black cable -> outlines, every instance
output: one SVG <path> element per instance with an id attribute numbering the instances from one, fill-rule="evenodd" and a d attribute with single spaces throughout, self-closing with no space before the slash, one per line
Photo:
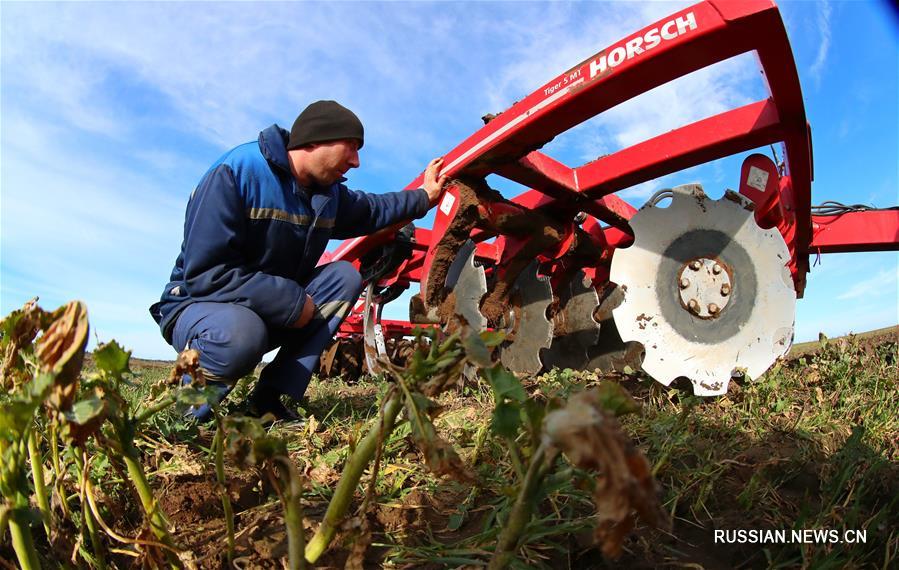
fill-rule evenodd
<path id="1" fill-rule="evenodd" d="M 876 209 L 871 206 L 860 204 L 847 205 L 833 200 L 829 200 L 811 207 L 811 213 L 815 215 L 838 215 L 850 212 L 867 211 Z"/>
<path id="2" fill-rule="evenodd" d="M 658 204 L 662 200 L 668 198 L 673 198 L 674 192 L 670 189 L 662 189 L 653 194 L 646 203 L 643 207 L 654 206 Z"/>
<path id="3" fill-rule="evenodd" d="M 812 214 L 820 216 L 827 215 L 839 215 L 851 212 L 889 210 L 894 210 L 899 209 L 899 206 L 884 208 L 877 208 L 863 204 L 853 204 L 847 205 L 833 200 L 829 200 L 810 208 Z M 664 199 L 672 198 L 674 194 L 671 189 L 662 189 L 653 194 L 647 201 L 643 207 L 655 206 Z"/>

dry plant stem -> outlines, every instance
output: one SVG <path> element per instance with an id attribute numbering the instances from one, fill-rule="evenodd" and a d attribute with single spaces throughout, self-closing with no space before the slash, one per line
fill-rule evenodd
<path id="1" fill-rule="evenodd" d="M 131 440 L 124 437 L 119 425 L 116 430 L 122 449 L 122 459 L 125 463 L 130 479 L 138 494 L 143 508 L 149 520 L 151 530 L 162 543 L 174 549 L 174 542 L 168 530 L 168 522 L 158 503 L 148 482 L 139 460 L 139 453 Z M 166 553 L 170 564 L 174 567 L 180 566 L 177 556 L 171 551 L 167 550 Z"/>
<path id="2" fill-rule="evenodd" d="M 348 509 L 364 470 L 374 455 L 379 441 L 386 441 L 387 437 L 393 430 L 396 418 L 403 405 L 402 395 L 398 392 L 394 392 L 384 405 L 383 421 L 379 418 L 375 419 L 368 433 L 357 445 L 353 454 L 347 462 L 324 517 L 322 523 L 306 547 L 305 558 L 310 563 L 315 563 L 331 542 Z"/>
<path id="3" fill-rule="evenodd" d="M 33 541 L 31 531 L 26 521 L 20 521 L 18 513 L 12 513 L 9 518 L 8 523 L 13 547 L 22 570 L 39 570 L 41 567 Z"/>
<path id="4" fill-rule="evenodd" d="M 104 554 L 104 547 L 100 538 L 96 520 L 85 499 L 85 494 L 87 491 L 87 484 L 88 476 L 86 468 L 86 463 L 83 455 L 84 451 L 77 448 L 72 448 L 72 452 L 79 475 L 81 494 L 81 499 L 83 521 L 87 529 L 96 564 L 99 570 L 104 570 L 106 567 L 106 562 Z"/>
<path id="5" fill-rule="evenodd" d="M 418 427 L 419 433 L 425 433 L 425 429 L 421 421 L 420 413 L 414 399 L 401 374 L 396 374 L 395 377 L 402 390 L 407 402 L 416 410 L 414 417 L 408 419 L 411 423 L 413 420 Z"/>
<path id="6" fill-rule="evenodd" d="M 136 413 L 134 419 L 135 425 L 139 425 L 151 417 L 176 403 L 177 398 L 174 394 L 169 393 L 155 402 L 148 407 L 140 410 Z"/>
<path id="7" fill-rule="evenodd" d="M 376 444 L 374 462 L 371 472 L 371 476 L 361 505 L 358 512 L 364 514 L 367 510 L 373 499 L 378 475 L 380 471 L 380 467 L 383 451 L 385 434 L 385 430 L 381 429 L 384 424 L 384 407 L 379 410 L 378 422 L 379 420 L 379 436 Z"/>
<path id="8" fill-rule="evenodd" d="M 221 497 L 226 524 L 227 536 L 227 560 L 230 566 L 233 559 L 235 547 L 234 524 L 234 517 L 229 495 L 228 490 L 225 485 L 224 460 L 224 432 L 221 423 L 221 417 L 216 413 L 217 430 L 215 436 L 214 446 L 215 458 L 215 468 L 217 481 L 221 490 Z"/>
<path id="9" fill-rule="evenodd" d="M 57 427 L 55 422 L 50 422 L 49 440 L 49 444 L 51 451 L 51 462 L 54 475 L 54 488 L 59 500 L 60 505 L 66 518 L 70 518 L 71 516 L 68 503 L 65 499 L 65 491 L 63 485 L 63 472 L 60 466 L 59 443 Z"/>
<path id="10" fill-rule="evenodd" d="M 13 565 L 13 563 L 0 558 L 0 567 L 1 567 L 7 570 L 18 570 L 17 566 Z"/>
<path id="11" fill-rule="evenodd" d="M 88 478 L 85 481 L 85 491 L 84 495 L 96 521 L 100 524 L 106 534 L 115 540 L 124 544 L 153 546 L 158 548 L 167 549 L 171 549 L 170 546 L 154 541 L 128 538 L 117 533 L 105 523 L 99 511 L 94 494 L 93 487 Z M 133 551 L 127 551 L 120 549 L 115 549 L 109 548 L 110 552 L 115 552 L 135 557 L 141 556 Z"/>
<path id="12" fill-rule="evenodd" d="M 532 515 L 535 496 L 542 480 L 548 472 L 548 467 L 554 462 L 557 455 L 553 452 L 548 452 L 547 447 L 541 443 L 531 458 L 527 472 L 506 523 L 499 536 L 493 556 L 488 565 L 488 570 L 502 570 L 509 567 L 518 550 L 518 542 Z"/>
<path id="13" fill-rule="evenodd" d="M 305 547 L 305 541 L 303 525 L 303 512 L 301 503 L 302 489 L 300 480 L 295 468 L 288 458 L 278 456 L 275 460 L 282 475 L 281 480 L 286 483 L 286 488 L 281 496 L 285 512 L 285 523 L 288 540 L 288 556 L 290 570 L 306 570 Z"/>
<path id="14" fill-rule="evenodd" d="M 517 449 L 517 444 L 514 438 L 505 437 L 508 447 L 511 462 L 519 479 L 523 479 L 526 475 L 522 461 Z"/>
<path id="15" fill-rule="evenodd" d="M 44 477 L 43 458 L 39 448 L 37 437 L 33 430 L 30 430 L 28 436 L 28 449 L 36 498 L 38 503 L 39 509 L 42 515 L 43 525 L 48 538 L 50 537 L 51 516 L 51 512 L 47 490 Z"/>

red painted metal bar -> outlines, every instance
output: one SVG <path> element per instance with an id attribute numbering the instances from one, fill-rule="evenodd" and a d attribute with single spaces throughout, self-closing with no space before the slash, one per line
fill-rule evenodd
<path id="1" fill-rule="evenodd" d="M 412 324 L 407 321 L 382 319 L 380 323 L 383 334 L 388 337 L 403 336 L 408 336 L 413 334 L 415 328 L 420 328 L 424 329 L 433 327 L 433 325 L 425 324 Z M 360 335 L 364 334 L 364 329 L 362 317 L 354 315 L 348 318 L 342 323 L 337 336 Z"/>
<path id="2" fill-rule="evenodd" d="M 485 174 L 493 171 L 499 163 L 516 161 L 556 135 L 620 103 L 676 78 L 753 49 L 760 36 L 758 28 L 780 20 L 775 5 L 764 1 L 740 2 L 739 10 L 706 1 L 682 10 L 616 43 L 574 68 L 563 73 L 495 118 L 446 155 L 444 173 L 452 177 L 466 171 L 473 174 Z M 383 236 L 373 236 L 369 239 L 349 240 L 334 252 L 332 259 L 357 258 L 373 244 L 384 240 Z M 422 179 L 420 174 L 407 188 L 418 188 Z"/>
<path id="3" fill-rule="evenodd" d="M 776 105 L 785 136 L 784 141 L 786 174 L 790 179 L 791 196 L 781 198 L 795 218 L 795 237 L 791 249 L 795 266 L 794 278 L 798 297 L 803 295 L 806 281 L 805 277 L 809 269 L 808 252 L 812 237 L 811 214 L 811 183 L 814 178 L 810 128 L 807 122 L 799 79 L 789 42 L 782 20 L 777 16 L 764 26 L 764 37 L 757 47 L 757 53 L 765 74 L 769 90 Z"/>
<path id="4" fill-rule="evenodd" d="M 530 187 L 538 192 L 556 199 L 547 203 L 556 206 L 565 204 L 569 205 L 569 209 L 575 209 L 589 213 L 607 224 L 625 231 L 630 231 L 627 221 L 630 217 L 630 212 L 619 205 L 620 200 L 585 200 L 579 191 L 578 181 L 573 169 L 562 163 L 538 151 L 533 151 L 518 161 L 502 164 L 496 169 L 496 173 L 516 182 Z M 523 205 L 520 201 L 512 200 Z"/>
<path id="5" fill-rule="evenodd" d="M 495 172 L 500 175 L 560 200 L 578 200 L 579 198 L 573 172 L 568 166 L 538 151 L 533 151 L 517 161 L 508 162 L 500 165 L 496 168 Z"/>
<path id="6" fill-rule="evenodd" d="M 501 114 L 447 155 L 449 169 L 460 167 L 475 172 L 491 172 L 494 165 L 516 159 L 534 148 L 538 148 L 554 136 L 614 106 L 671 80 L 752 49 L 757 35 L 752 33 L 752 28 L 773 16 L 778 19 L 776 8 L 769 2 L 750 2 L 735 21 L 725 21 L 716 6 L 709 2 L 703 2 L 678 12 L 614 44 L 578 66 L 562 74 Z"/>
<path id="7" fill-rule="evenodd" d="M 414 255 L 422 252 L 426 252 L 430 246 L 435 235 L 433 231 L 429 229 L 416 227 L 415 232 L 415 241 L 413 245 Z M 487 260 L 495 260 L 497 256 L 496 248 L 491 244 L 485 243 L 479 243 L 476 248 L 475 254 L 477 258 Z"/>
<path id="8" fill-rule="evenodd" d="M 494 172 L 534 189 L 511 200 L 517 204 L 560 216 L 576 208 L 592 215 L 582 227 L 608 244 L 608 251 L 631 243 L 626 222 L 636 210 L 611 193 L 701 163 L 780 141 L 784 143 L 787 171 L 777 186 L 777 204 L 784 209 L 778 227 L 791 249 L 791 267 L 799 296 L 803 291 L 810 247 L 821 252 L 896 249 L 899 242 L 899 221 L 896 214 L 865 218 L 853 215 L 815 217 L 814 234 L 810 212 L 810 185 L 813 175 L 810 132 L 806 120 L 798 76 L 784 26 L 776 7 L 770 0 L 746 0 L 739 2 L 707 0 L 678 12 L 623 39 L 562 74 L 504 112 L 445 155 L 444 174 L 481 176 Z M 772 98 L 723 113 L 656 137 L 574 169 L 535 150 L 560 133 L 604 111 L 664 83 L 752 49 L 757 52 Z M 441 238 L 456 207 L 443 196 L 432 231 L 420 230 L 413 260 L 404 265 L 398 280 L 419 281 L 426 279 L 436 243 Z M 356 260 L 369 249 L 392 238 L 394 227 L 377 234 L 343 243 L 331 258 Z M 478 255 L 483 258 L 485 245 L 492 247 L 486 257 L 496 260 L 497 248 L 491 244 L 478 243 Z M 477 229 L 471 237 L 481 242 L 492 235 Z M 422 179 L 420 174 L 407 188 L 418 188 Z M 599 220 L 617 227 L 602 228 Z"/>
<path id="9" fill-rule="evenodd" d="M 581 192 L 592 198 L 597 198 L 640 183 L 695 165 L 781 140 L 782 135 L 775 104 L 769 99 L 740 107 L 668 132 L 643 142 L 598 159 L 575 170 Z"/>
<path id="10" fill-rule="evenodd" d="M 821 253 L 834 253 L 872 251 L 899 251 L 899 210 L 872 210 L 870 211 L 849 212 L 841 215 L 829 216 L 812 216 L 812 226 L 813 236 L 810 251 Z"/>

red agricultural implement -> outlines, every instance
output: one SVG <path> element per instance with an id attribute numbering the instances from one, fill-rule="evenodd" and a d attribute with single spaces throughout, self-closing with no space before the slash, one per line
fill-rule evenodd
<path id="1" fill-rule="evenodd" d="M 345 242 L 323 261 L 349 260 L 358 266 L 369 283 L 364 296 L 340 330 L 337 343 L 322 358 L 323 371 L 328 374 L 353 352 L 376 373 L 378 357 L 387 357 L 414 326 L 493 328 L 507 332 L 500 359 L 515 372 L 532 374 L 551 367 L 607 370 L 639 367 L 665 385 L 682 376 L 690 379 L 697 395 L 723 394 L 733 375 L 758 376 L 789 349 L 792 341 L 796 299 L 803 296 L 810 254 L 899 249 L 899 210 L 811 205 L 812 159 L 811 140 L 798 77 L 785 29 L 775 4 L 761 0 L 734 2 L 709 0 L 686 8 L 621 40 L 555 78 L 497 116 L 485 117 L 486 125 L 445 155 L 444 173 L 451 177 L 439 202 L 433 228 L 395 228 Z M 768 98 L 697 121 L 573 168 L 538 150 L 557 135 L 651 89 L 750 50 L 757 54 L 770 94 Z M 738 192 L 729 191 L 719 200 L 710 199 L 696 183 L 659 192 L 637 211 L 615 193 L 673 172 L 781 142 L 785 161 L 779 165 L 763 154 L 751 154 L 743 161 Z M 382 308 L 416 282 L 421 291 L 411 299 L 409 321 L 381 320 Z M 485 178 L 492 173 L 532 189 L 508 201 L 488 186 Z M 420 187 L 421 176 L 407 187 Z"/>

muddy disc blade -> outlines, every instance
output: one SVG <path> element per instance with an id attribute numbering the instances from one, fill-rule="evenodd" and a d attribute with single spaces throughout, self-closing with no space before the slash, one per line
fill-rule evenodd
<path id="1" fill-rule="evenodd" d="M 679 377 L 689 378 L 697 395 L 725 394 L 730 377 L 744 373 L 755 379 L 791 347 L 796 296 L 788 265 L 790 254 L 778 230 L 763 230 L 755 223 L 751 201 L 730 191 L 720 200 L 709 199 L 698 184 L 676 187 L 669 207 L 644 207 L 629 221 L 636 237 L 633 246 L 614 252 L 610 279 L 619 285 L 625 298 L 613 315 L 622 340 L 642 342 L 645 352 L 642 369 L 666 386 Z"/>
<path id="2" fill-rule="evenodd" d="M 551 286 L 548 277 L 538 277 L 537 272 L 538 265 L 535 261 L 522 271 L 512 289 L 510 303 L 511 307 L 508 330 L 509 340 L 501 346 L 501 363 L 514 372 L 524 374 L 537 374 L 543 367 L 540 356 L 541 350 L 549 347 L 553 337 L 552 323 L 547 319 L 546 312 L 552 300 Z"/>
<path id="3" fill-rule="evenodd" d="M 554 337 L 549 348 L 544 351 L 541 356 L 545 369 L 560 368 L 583 369 L 588 361 L 588 349 L 596 344 L 600 335 L 600 325 L 594 319 L 593 315 L 599 303 L 599 297 L 591 282 L 582 271 L 578 271 L 567 284 L 563 286 L 559 292 L 559 310 L 554 320 Z"/>
<path id="4" fill-rule="evenodd" d="M 585 369 L 602 373 L 618 372 L 625 373 L 639 370 L 643 356 L 643 346 L 638 342 L 623 342 L 617 329 L 613 316 L 613 312 L 623 301 L 624 296 L 619 287 L 614 287 L 604 292 L 594 316 L 599 322 L 599 337 L 596 343 L 588 349 L 588 360 Z"/>
<path id="5" fill-rule="evenodd" d="M 446 285 L 452 292 L 455 298 L 454 313 L 473 329 L 479 331 L 485 330 L 487 325 L 486 318 L 480 312 L 480 301 L 487 292 L 485 272 L 483 268 L 475 264 L 475 243 L 469 240 L 463 244 L 448 271 L 446 279 Z"/>

